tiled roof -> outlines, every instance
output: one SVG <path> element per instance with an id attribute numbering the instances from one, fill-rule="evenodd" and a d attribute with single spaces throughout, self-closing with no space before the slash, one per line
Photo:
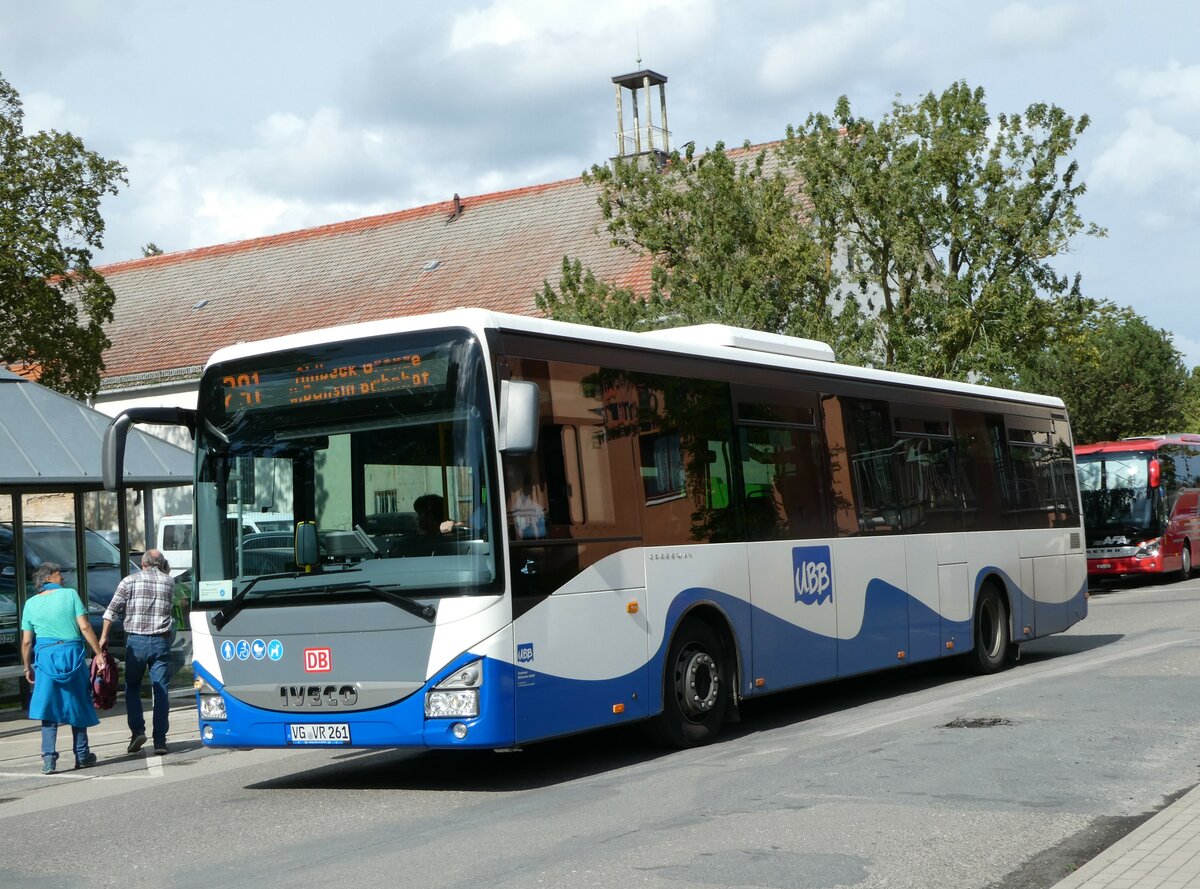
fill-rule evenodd
<path id="1" fill-rule="evenodd" d="M 108 265 L 99 269 L 117 294 L 102 389 L 122 389 L 179 376 L 177 371 L 202 365 L 213 351 L 227 345 L 319 327 L 469 306 L 520 314 L 536 314 L 535 298 L 545 280 L 558 281 L 564 255 L 580 258 L 599 278 L 644 292 L 649 282 L 650 259 L 609 245 L 594 187 L 577 178 L 505 192 L 462 198 L 462 214 L 453 219 L 453 201 L 298 231 Z"/>

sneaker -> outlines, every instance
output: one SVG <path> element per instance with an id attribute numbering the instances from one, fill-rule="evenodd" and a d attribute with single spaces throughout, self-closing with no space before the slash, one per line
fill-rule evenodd
<path id="1" fill-rule="evenodd" d="M 85 756 L 76 758 L 74 768 L 77 769 L 85 769 L 94 766 L 98 760 L 97 754 L 93 752 L 89 752 Z"/>
<path id="2" fill-rule="evenodd" d="M 47 775 L 56 774 L 56 757 L 47 755 L 44 755 L 43 760 L 42 774 Z"/>
<path id="3" fill-rule="evenodd" d="M 144 733 L 138 732 L 140 733 L 134 733 L 127 748 L 127 752 L 131 754 L 137 753 L 145 743 L 147 739 Z"/>
<path id="4" fill-rule="evenodd" d="M 166 742 L 155 742 L 153 747 L 155 755 L 161 756 L 166 755 L 170 752 Z"/>

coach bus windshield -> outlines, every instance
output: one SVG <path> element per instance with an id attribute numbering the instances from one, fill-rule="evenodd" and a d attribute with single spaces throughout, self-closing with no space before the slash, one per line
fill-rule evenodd
<path id="1" fill-rule="evenodd" d="M 338 597 L 439 596 L 497 592 L 491 497 L 494 469 L 490 400 L 480 346 L 466 331 L 438 331 L 349 341 L 240 359 L 208 368 L 202 381 L 198 410 L 196 507 L 198 556 L 193 601 L 202 607 L 229 601 L 325 602 Z M 296 527 L 298 523 L 313 523 L 319 548 L 316 564 L 297 564 Z M 253 517 L 266 513 L 285 529 L 265 530 Z"/>
<path id="2" fill-rule="evenodd" d="M 1081 455 L 1077 457 L 1077 471 L 1080 484 L 1085 526 L 1090 533 L 1109 531 L 1132 534 L 1152 533 L 1158 526 L 1155 492 L 1149 485 L 1150 453 L 1124 452 L 1125 453 Z"/>

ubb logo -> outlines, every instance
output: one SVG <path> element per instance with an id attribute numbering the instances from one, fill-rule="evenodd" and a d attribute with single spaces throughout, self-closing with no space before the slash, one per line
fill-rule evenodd
<path id="1" fill-rule="evenodd" d="M 795 600 L 807 604 L 820 604 L 827 600 L 832 600 L 832 578 L 830 548 L 827 546 L 793 547 L 793 572 Z"/>
<path id="2" fill-rule="evenodd" d="M 528 663 L 533 661 L 534 657 L 534 652 L 532 643 L 518 645 L 517 653 L 517 659 L 519 663 Z"/>

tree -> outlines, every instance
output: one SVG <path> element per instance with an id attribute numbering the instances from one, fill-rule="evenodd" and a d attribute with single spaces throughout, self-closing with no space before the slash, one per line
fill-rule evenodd
<path id="1" fill-rule="evenodd" d="M 102 326 L 112 319 L 113 291 L 91 265 L 93 251 L 101 248 L 105 225 L 99 211 L 100 200 L 126 181 L 124 167 L 85 149 L 79 137 L 51 130 L 25 135 L 22 106 L 18 93 L 0 76 L 0 362 L 37 365 L 41 383 L 76 397 L 90 396 L 98 389 L 103 353 L 110 343 Z"/>
<path id="2" fill-rule="evenodd" d="M 914 105 L 897 102 L 878 123 L 853 115 L 847 97 L 838 100 L 833 118 L 812 114 L 798 131 L 790 127 L 781 152 L 803 185 L 824 240 L 836 239 L 846 250 L 845 282 L 856 289 L 879 316 L 876 347 L 883 366 L 941 377 L 1008 383 L 1022 363 L 1022 355 L 1040 352 L 1062 316 L 1079 313 L 1079 279 L 1072 283 L 1050 265 L 1077 234 L 1104 236 L 1104 230 L 1081 220 L 1075 204 L 1086 188 L 1070 155 L 1089 118 L 1074 119 L 1055 105 L 1033 104 L 1022 114 L 989 116 L 982 91 L 959 81 L 939 95 L 930 92 Z"/>
<path id="3" fill-rule="evenodd" d="M 146 243 L 141 249 L 142 255 L 145 258 L 163 255 L 164 251 L 154 242 L 151 241 Z"/>
<path id="4" fill-rule="evenodd" d="M 1075 332 L 1054 343 L 1044 354 L 1035 357 L 1020 375 L 1019 384 L 1023 388 L 1060 396 L 1069 408 L 1075 440 L 1081 443 L 1184 430 L 1185 408 L 1190 376 L 1167 331 L 1155 328 L 1133 310 L 1104 303 L 1091 312 Z"/>
<path id="5" fill-rule="evenodd" d="M 1187 432 L 1200 433 L 1200 365 L 1192 368 L 1189 375 L 1187 387 L 1185 391 L 1183 412 L 1184 416 L 1182 429 Z"/>
<path id="6" fill-rule="evenodd" d="M 715 322 L 829 340 L 851 351 L 871 338 L 862 333 L 863 316 L 853 295 L 846 311 L 837 301 L 827 263 L 829 248 L 818 241 L 790 182 L 768 160 L 767 153 L 727 153 L 721 143 L 697 158 L 691 145 L 684 154 L 673 153 L 662 168 L 638 163 L 636 159 L 618 161 L 613 167 L 595 166 L 583 178 L 598 185 L 599 201 L 613 245 L 652 258 L 650 290 L 645 297 L 596 279 L 579 261 L 564 257 L 563 274 L 556 287 L 546 282 L 537 306 L 553 318 L 632 329 L 643 329 Z"/>

